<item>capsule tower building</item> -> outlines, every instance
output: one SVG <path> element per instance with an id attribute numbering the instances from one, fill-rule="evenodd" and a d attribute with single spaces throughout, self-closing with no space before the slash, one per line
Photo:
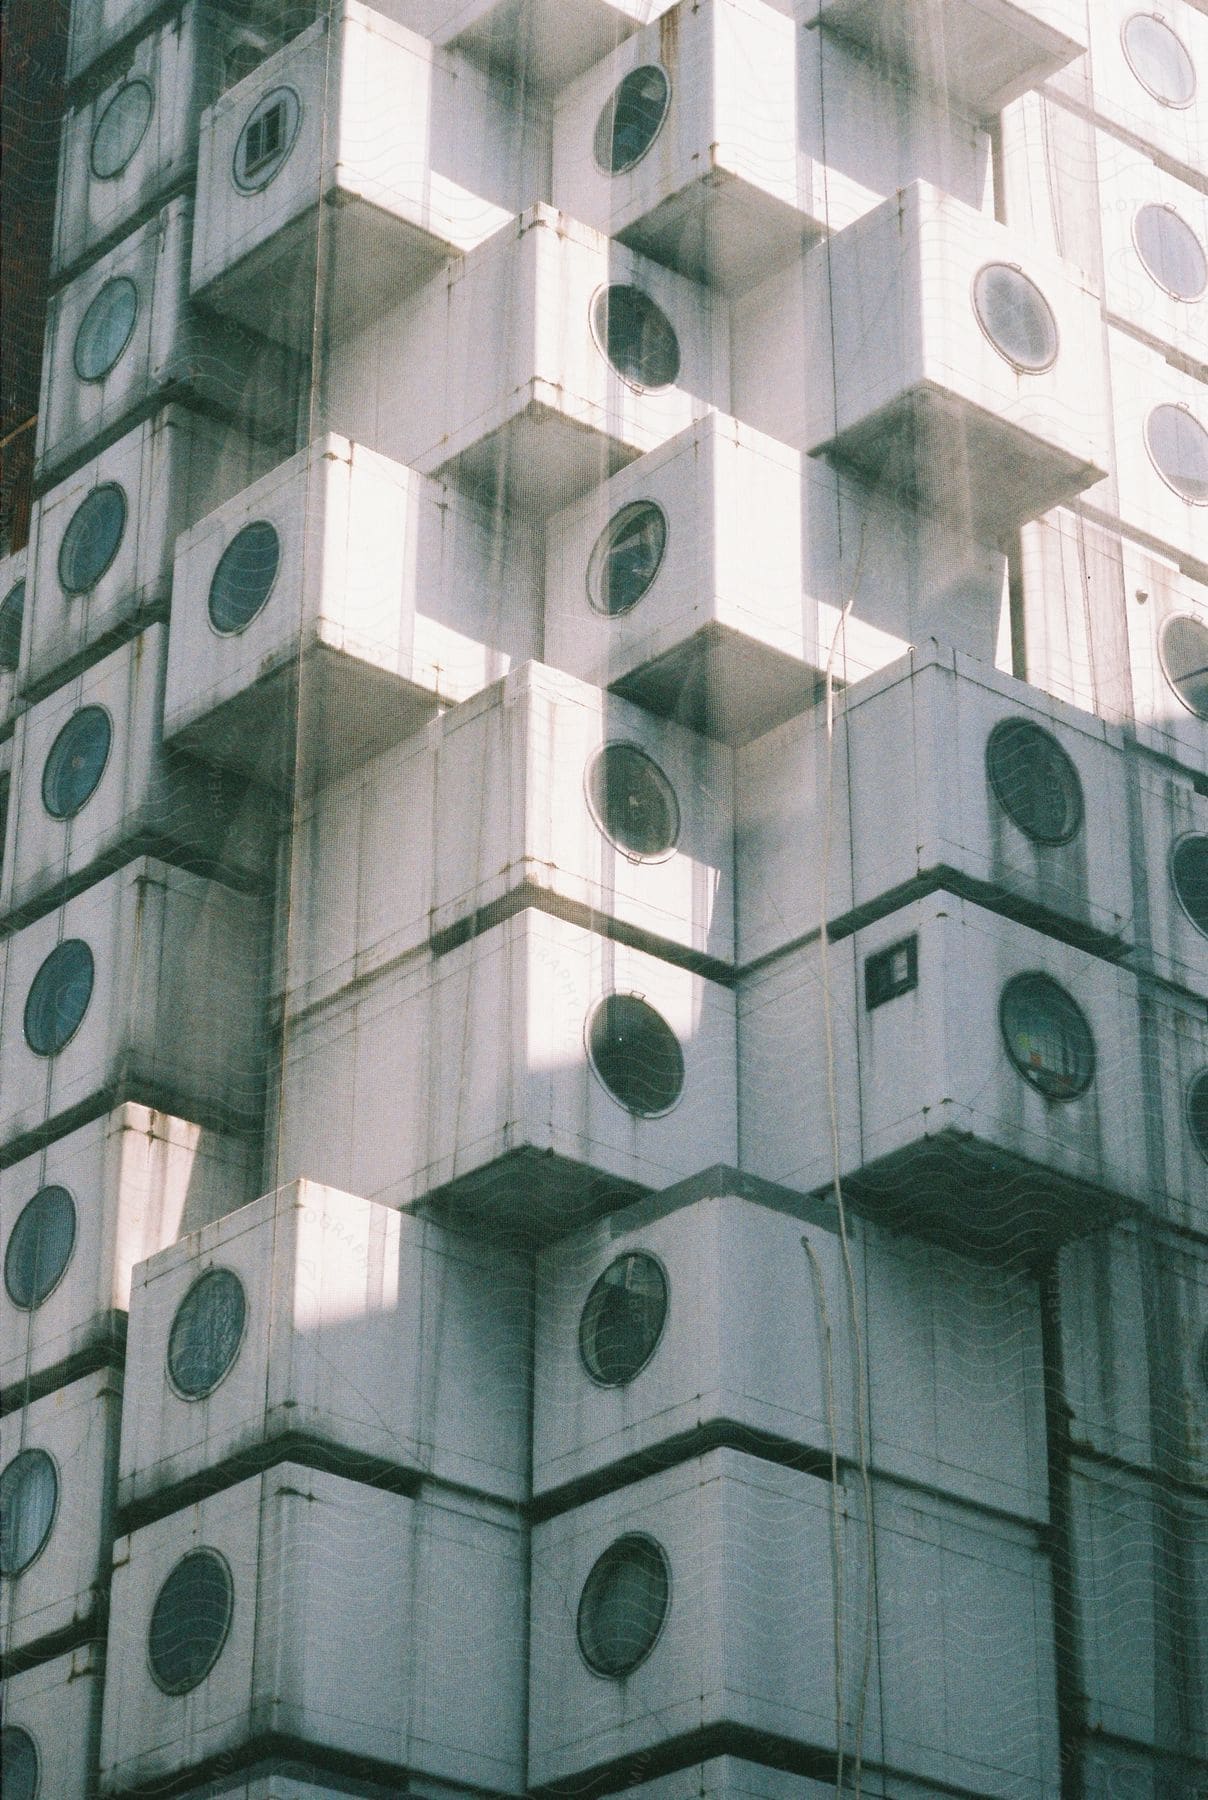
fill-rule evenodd
<path id="1" fill-rule="evenodd" d="M 1208 1783 L 1208 2 L 1177 0 L 73 0 L 29 513 L 0 546 L 0 1228 L 5 1800 L 497 1800 L 826 1800 L 1195 1800 Z"/>

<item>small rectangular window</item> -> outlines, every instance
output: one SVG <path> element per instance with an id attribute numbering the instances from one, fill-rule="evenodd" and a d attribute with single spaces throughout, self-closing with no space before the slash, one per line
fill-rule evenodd
<path id="1" fill-rule="evenodd" d="M 282 145 L 284 128 L 284 106 L 279 102 L 250 123 L 245 137 L 244 178 L 254 175 L 274 159 Z"/>
<path id="2" fill-rule="evenodd" d="M 918 935 L 911 935 L 866 958 L 865 963 L 865 990 L 866 1008 L 870 1010 L 915 988 L 918 982 Z"/>

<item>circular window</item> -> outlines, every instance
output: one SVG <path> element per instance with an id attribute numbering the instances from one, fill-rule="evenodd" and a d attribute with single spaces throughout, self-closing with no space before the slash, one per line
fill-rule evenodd
<path id="1" fill-rule="evenodd" d="M 30 1734 L 19 1726 L 5 1726 L 0 1734 L 0 1783 L 6 1800 L 36 1800 L 39 1778 L 39 1760 L 36 1745 Z"/>
<path id="2" fill-rule="evenodd" d="M 1195 1075 L 1189 1086 L 1186 1103 L 1187 1123 L 1192 1140 L 1203 1159 L 1208 1163 L 1208 1068 Z"/>
<path id="3" fill-rule="evenodd" d="M 1176 299 L 1192 302 L 1202 296 L 1208 281 L 1208 259 L 1196 234 L 1172 206 L 1152 203 L 1140 208 L 1133 221 L 1133 238 L 1140 259 L 1153 280 Z"/>
<path id="4" fill-rule="evenodd" d="M 593 1068 L 607 1089 L 629 1112 L 641 1117 L 655 1117 L 669 1110 L 678 1101 L 684 1081 L 684 1061 L 680 1044 L 666 1021 L 639 996 L 615 993 L 605 997 L 596 1007 L 589 1022 L 588 1047 Z"/>
<path id="5" fill-rule="evenodd" d="M 11 672 L 18 667 L 26 588 L 25 580 L 18 580 L 0 602 L 0 671 Z"/>
<path id="6" fill-rule="evenodd" d="M 1071 996 L 1046 974 L 1028 973 L 1013 978 L 1004 989 L 1000 1005 L 1001 1028 L 1010 1058 L 1026 1081 L 1049 1100 L 1073 1100 L 1087 1091 L 1094 1077 L 1095 1061 L 1093 1038 L 1085 1016 Z"/>
<path id="7" fill-rule="evenodd" d="M 233 1609 L 233 1584 L 226 1561 L 210 1548 L 186 1554 L 167 1576 L 155 1600 L 149 1628 L 148 1655 L 152 1675 L 160 1689 L 170 1695 L 183 1695 L 198 1686 L 216 1664 L 228 1635 Z"/>
<path id="8" fill-rule="evenodd" d="M 85 312 L 77 331 L 74 349 L 74 365 L 79 378 L 89 381 L 100 381 L 112 370 L 130 342 L 138 312 L 138 291 L 133 281 L 123 276 L 108 281 L 94 297 Z"/>
<path id="9" fill-rule="evenodd" d="M 24 1310 L 33 1311 L 46 1300 L 59 1283 L 71 1257 L 76 1236 L 76 1210 L 70 1193 L 62 1186 L 48 1185 L 39 1190 L 26 1204 L 18 1216 L 9 1238 L 4 1261 L 4 1279 L 7 1292 L 14 1305 Z"/>
<path id="10" fill-rule="evenodd" d="M 45 809 L 56 819 L 69 819 L 82 808 L 96 789 L 107 764 L 112 738 L 110 715 L 102 706 L 90 705 L 79 710 L 64 726 L 57 736 L 47 757 L 43 773 L 42 792 Z"/>
<path id="11" fill-rule="evenodd" d="M 679 835 L 679 811 L 674 789 L 665 774 L 651 758 L 631 743 L 618 742 L 605 745 L 592 761 L 587 774 L 588 800 L 598 823 L 608 838 L 629 856 L 638 859 L 655 859 L 668 856 L 674 849 Z"/>
<path id="12" fill-rule="evenodd" d="M 661 1338 L 667 1314 L 668 1292 L 666 1277 L 659 1263 L 647 1253 L 636 1252 L 617 1258 L 594 1283 L 583 1310 L 579 1331 L 580 1356 L 589 1376 L 601 1386 L 621 1386 L 634 1379 L 651 1358 Z"/>
<path id="13" fill-rule="evenodd" d="M 1208 625 L 1191 615 L 1178 613 L 1165 621 L 1159 639 L 1159 653 L 1165 675 L 1181 701 L 1197 716 L 1208 720 Z"/>
<path id="14" fill-rule="evenodd" d="M 301 109 L 297 94 L 290 88 L 280 87 L 264 95 L 247 118 L 237 143 L 234 159 L 233 174 L 235 185 L 243 192 L 258 192 L 272 181 L 290 154 L 297 134 Z"/>
<path id="15" fill-rule="evenodd" d="M 222 553 L 210 584 L 208 607 L 211 625 L 219 634 L 232 635 L 245 629 L 266 604 L 276 579 L 280 560 L 280 544 L 277 532 L 268 521 L 256 521 L 242 528 Z"/>
<path id="16" fill-rule="evenodd" d="M 598 611 L 614 617 L 627 613 L 641 600 L 654 581 L 663 560 L 668 536 L 667 520 L 661 508 L 651 501 L 637 501 L 624 506 L 609 522 L 594 545 L 589 562 L 587 582 L 589 602 Z"/>
<path id="17" fill-rule="evenodd" d="M 43 962 L 31 984 L 24 1010 L 24 1026 L 27 1043 L 35 1054 L 49 1056 L 61 1051 L 79 1028 L 91 999 L 94 981 L 94 960 L 89 946 L 82 939 L 68 939 L 58 945 Z"/>
<path id="18" fill-rule="evenodd" d="M 1154 14 L 1135 14 L 1123 25 L 1122 40 L 1126 59 L 1135 77 L 1150 94 L 1164 105 L 1182 107 L 1191 103 L 1196 91 L 1195 71 L 1187 50 L 1170 26 Z"/>
<path id="19" fill-rule="evenodd" d="M 589 1573 L 580 1598 L 577 1619 L 577 1638 L 584 1660 L 595 1673 L 614 1678 L 630 1674 L 648 1657 L 660 1634 L 666 1617 L 670 1594 L 670 1574 L 663 1549 L 650 1537 L 634 1534 L 621 1537 L 602 1554 Z"/>
<path id="20" fill-rule="evenodd" d="M 1053 365 L 1058 351 L 1058 330 L 1052 310 L 1038 287 L 1018 269 L 1006 264 L 987 264 L 975 278 L 973 290 L 974 309 L 981 328 L 996 351 L 1017 370 L 1027 373 L 1040 373 Z"/>
<path id="21" fill-rule="evenodd" d="M 1149 453 L 1161 477 L 1181 498 L 1193 505 L 1208 505 L 1208 431 L 1186 407 L 1164 402 L 1152 409 L 1146 421 L 1145 434 Z"/>
<path id="22" fill-rule="evenodd" d="M 168 1374 L 174 1387 L 185 1399 L 202 1399 L 218 1386 L 239 1354 L 246 1317 L 246 1301 L 243 1286 L 231 1269 L 215 1268 L 202 1275 L 181 1301 L 171 1327 L 167 1355 Z"/>
<path id="23" fill-rule="evenodd" d="M 1190 834 L 1178 840 L 1172 849 L 1170 861 L 1170 874 L 1173 887 L 1180 904 L 1195 927 L 1208 937 L 1208 835 Z"/>
<path id="24" fill-rule="evenodd" d="M 81 594 L 92 588 L 112 563 L 121 542 L 126 522 L 126 498 L 121 488 L 114 484 L 105 484 L 94 489 L 75 511 L 64 533 L 59 552 L 58 567 L 60 581 L 67 594 Z"/>
<path id="25" fill-rule="evenodd" d="M 1082 788 L 1072 759 L 1048 733 L 1025 720 L 1005 720 L 992 730 L 985 756 L 995 798 L 1023 833 L 1036 842 L 1054 846 L 1068 841 L 1079 831 L 1083 816 Z"/>
<path id="26" fill-rule="evenodd" d="M 20 1451 L 0 1473 L 0 1573 L 10 1577 L 18 1576 L 38 1557 L 53 1529 L 58 1500 L 58 1476 L 52 1458 L 41 1448 Z"/>
<path id="27" fill-rule="evenodd" d="M 144 80 L 134 80 L 121 87 L 104 109 L 94 128 L 91 147 L 91 165 L 93 173 L 101 180 L 118 176 L 127 166 L 143 140 L 153 112 L 154 100 L 152 89 Z"/>
<path id="28" fill-rule="evenodd" d="M 664 70 L 656 65 L 647 65 L 630 72 L 621 82 L 599 116 L 594 135 L 594 154 L 598 167 L 614 175 L 630 170 L 646 155 L 662 128 L 670 101 L 670 85 Z"/>
<path id="29" fill-rule="evenodd" d="M 614 284 L 598 292 L 592 306 L 592 326 L 597 341 L 612 366 L 624 380 L 635 387 L 648 390 L 668 387 L 676 381 L 680 364 L 678 340 L 669 319 L 646 293 L 632 285 Z"/>

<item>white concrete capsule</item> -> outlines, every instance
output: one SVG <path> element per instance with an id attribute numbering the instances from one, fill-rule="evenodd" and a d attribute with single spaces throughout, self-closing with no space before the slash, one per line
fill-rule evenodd
<path id="1" fill-rule="evenodd" d="M 187 290 L 191 201 L 178 197 L 52 295 L 48 304 L 37 442 L 39 476 L 45 480 L 120 429 L 123 420 L 138 416 L 169 395 L 232 421 L 228 429 L 252 432 L 266 440 L 260 466 L 293 445 L 295 416 L 303 397 L 303 365 L 252 329 L 202 315 L 189 305 Z"/>
<path id="2" fill-rule="evenodd" d="M 39 1800 L 74 1800 L 88 1793 L 94 1773 L 103 1687 L 103 1668 L 99 1646 L 89 1643 L 62 1655 L 5 1676 L 4 1763 L 6 1780 L 12 1778 L 15 1794 L 32 1794 Z M 20 1786 L 23 1775 L 30 1785 Z"/>
<path id="3" fill-rule="evenodd" d="M 523 527 L 497 530 L 489 513 L 456 491 L 339 437 L 323 437 L 215 510 L 178 538 L 173 578 L 173 615 L 164 706 L 164 738 L 207 759 L 273 780 L 319 782 L 414 732 L 442 706 L 463 700 L 536 651 L 539 583 L 533 544 Z"/>
<path id="4" fill-rule="evenodd" d="M 1158 1165 L 1165 1197 L 1163 1210 L 1171 1220 L 1202 1233 L 1208 1228 L 1208 1000 L 1158 988 L 1146 1001 L 1153 1069 L 1147 1103 L 1160 1120 Z"/>
<path id="5" fill-rule="evenodd" d="M 124 1507 L 282 1439 L 309 1439 L 330 1448 L 347 1474 L 371 1479 L 384 1465 L 396 1465 L 516 1502 L 527 1496 L 530 1278 L 524 1262 L 390 1209 L 306 1181 L 293 1183 L 192 1234 L 143 1263 L 135 1273 L 126 1367 L 144 1400 L 127 1417 L 121 1452 L 119 1500 Z"/>
<path id="6" fill-rule="evenodd" d="M 121 1410 L 122 1376 L 104 1369 L 48 1393 L 5 1417 L 0 1465 L 5 1525 L 4 1557 L 0 1580 L 7 1653 L 25 1650 L 38 1642 L 94 1624 L 108 1578 Z"/>
<path id="7" fill-rule="evenodd" d="M 1163 350 L 1172 350 L 1202 366 L 1208 361 L 1208 196 L 1114 136 L 1099 131 L 1096 137 L 1102 242 L 1103 300 L 1106 317 Z"/>
<path id="8" fill-rule="evenodd" d="M 1208 663 L 1208 580 L 1196 580 L 1179 570 L 1170 559 L 1124 539 L 1122 545 L 1122 582 L 1124 595 L 1129 698 L 1139 740 L 1145 746 L 1183 766 L 1201 780 L 1208 775 L 1208 685 L 1203 672 Z"/>
<path id="9" fill-rule="evenodd" d="M 1137 759 L 1136 774 L 1139 791 L 1148 916 L 1146 942 L 1138 950 L 1137 967 L 1156 972 L 1163 980 L 1208 999 L 1208 794 L 1185 773 L 1155 759 Z"/>
<path id="10" fill-rule="evenodd" d="M 100 1770 L 104 1789 L 158 1781 L 269 1733 L 487 1792 L 517 1792 L 523 1784 L 524 1570 L 522 1527 L 507 1509 L 436 1489 L 418 1500 L 287 1463 L 138 1529 L 116 1543 Z"/>
<path id="11" fill-rule="evenodd" d="M 0 1296 L 0 1386 L 8 1396 L 17 1385 L 123 1341 L 133 1267 L 184 1234 L 247 1203 L 259 1172 L 257 1144 L 129 1102 L 0 1171 L 4 1272 Z"/>
<path id="12" fill-rule="evenodd" d="M 796 1775 L 756 1762 L 730 1756 L 717 1756 L 688 1766 L 673 1773 L 620 1789 L 618 1800 L 827 1800 L 834 1792 L 833 1784 Z M 887 1792 L 880 1777 L 864 1768 L 862 1791 L 879 1800 Z M 903 1793 L 911 1793 L 909 1783 Z"/>
<path id="13" fill-rule="evenodd" d="M 832 927 L 906 898 L 922 884 L 940 883 L 1051 922 L 1062 933 L 1107 942 L 1113 951 L 1136 941 L 1125 770 L 1121 734 L 1097 719 L 933 641 L 853 688 L 839 703 L 831 739 L 820 707 L 739 751 L 736 759 L 739 961 L 744 964 L 819 931 L 823 908 Z"/>
<path id="14" fill-rule="evenodd" d="M 543 90 L 556 92 L 612 51 L 619 41 L 668 10 L 674 0 L 521 0 L 418 0 L 392 0 L 415 16 L 405 21 L 438 42 L 455 44 L 475 59 L 509 71 Z"/>
<path id="15" fill-rule="evenodd" d="M 941 0 L 937 6 L 932 0 L 807 0 L 798 15 L 807 29 L 822 26 L 904 71 L 911 80 L 944 93 L 956 107 L 978 116 L 994 114 L 1027 90 L 1038 86 L 1086 52 L 1087 43 L 1084 8 L 1080 0 Z"/>
<path id="16" fill-rule="evenodd" d="M 124 1098 L 155 1102 L 180 1115 L 252 1125 L 263 1102 L 264 908 L 255 898 L 146 857 L 125 866 L 14 934 L 3 945 L 3 1100 L 0 1104 L 0 1142 L 10 1148 L 53 1123 L 65 1126 L 85 1107 L 99 1111 Z M 206 998 L 206 1029 L 199 1032 L 186 1003 L 202 991 Z"/>
<path id="17" fill-rule="evenodd" d="M 558 96 L 553 119 L 553 201 L 572 216 L 697 280 L 734 292 L 752 286 L 821 235 L 826 217 L 813 163 L 799 155 L 796 29 L 793 19 L 762 0 L 709 0 L 702 6 L 678 6 L 635 35 Z"/>
<path id="18" fill-rule="evenodd" d="M 726 1432 L 739 1448 L 761 1435 L 811 1452 L 824 1467 L 833 1441 L 845 1464 L 857 1456 L 849 1294 L 837 1234 L 751 1200 L 731 1196 L 703 1199 L 644 1223 L 644 1204 L 566 1238 L 537 1257 L 533 1492 L 544 1494 L 694 1432 Z M 1029 1280 L 868 1228 L 853 1246 L 856 1314 L 863 1324 L 867 1390 L 866 1438 L 873 1468 L 1037 1520 L 1047 1517 L 1041 1350 L 1035 1288 Z"/>
<path id="19" fill-rule="evenodd" d="M 427 474 L 451 473 L 535 519 L 570 503 L 618 467 L 668 440 L 728 400 L 728 318 L 722 303 L 706 290 L 540 203 L 363 331 L 330 346 L 322 411 L 327 425 Z"/>
<path id="20" fill-rule="evenodd" d="M 1208 21 L 1191 5 L 1167 8 L 1138 4 L 1138 0 L 1098 0 L 1089 10 L 1089 56 L 1071 64 L 1051 79 L 1055 92 L 1091 107 L 1110 127 L 1160 153 L 1164 159 L 1203 177 L 1203 145 L 1208 138 Z"/>
<path id="21" fill-rule="evenodd" d="M 1107 419 L 1101 361 L 1083 354 L 1084 345 L 1100 338 L 1099 304 L 1086 276 L 1073 266 L 1036 252 L 1027 240 L 924 182 L 915 182 L 812 253 L 806 273 L 820 320 L 830 320 L 832 330 L 815 337 L 813 354 L 834 358 L 834 382 L 817 381 L 805 396 L 805 448 L 853 464 L 880 485 L 893 486 L 990 534 L 1019 525 L 1093 485 L 1108 466 Z"/>
<path id="22" fill-rule="evenodd" d="M 288 1023 L 285 1037 L 277 1179 L 307 1177 L 396 1206 L 432 1196 L 452 1220 L 473 1220 L 523 1238 L 565 1230 L 637 1189 L 661 1189 L 717 1162 L 735 1162 L 734 1005 L 729 990 L 661 959 L 530 908 L 440 957 L 405 961 Z"/>
<path id="23" fill-rule="evenodd" d="M 95 455 L 74 473 L 53 486 L 35 503 L 31 530 L 26 615 L 18 682 L 27 696 L 45 692 L 148 620 L 166 611 L 176 534 L 257 476 L 266 459 L 264 449 L 244 434 L 177 406 L 168 406 Z"/>
<path id="24" fill-rule="evenodd" d="M 277 829 L 267 797 L 211 768 L 165 754 L 161 733 L 168 627 L 158 622 L 32 706 L 19 718 L 13 742 L 15 814 L 11 848 L 0 876 L 0 909 L 7 913 L 36 905 L 40 897 L 81 884 L 130 852 L 152 848 L 202 872 L 223 871 L 236 883 L 264 885 L 271 877 Z"/>
<path id="25" fill-rule="evenodd" d="M 141 44 L 149 34 L 146 29 L 162 9 L 162 0 L 72 0 L 67 52 L 66 78 L 71 83 L 102 58 L 117 60 L 118 52 L 137 58 Z M 225 19 L 228 29 L 227 52 L 237 67 L 239 58 L 250 53 L 254 46 L 270 47 L 289 19 L 305 12 L 307 0 L 283 8 L 280 0 L 213 0 L 212 9 L 219 24 Z M 392 0 L 383 0 L 383 10 L 388 10 Z"/>
<path id="26" fill-rule="evenodd" d="M 828 962 L 839 1169 L 852 1196 L 899 1228 L 1022 1255 L 1039 1239 L 1076 1234 L 1097 1224 L 1122 1196 L 1156 1205 L 1145 1160 L 1136 978 L 1112 964 L 941 892 L 899 909 L 829 946 Z M 828 1187 L 836 1172 L 831 1154 L 826 1009 L 821 947 L 816 943 L 788 953 L 748 980 L 740 997 L 740 1111 L 744 1166 L 751 1172 L 805 1191 Z"/>
<path id="27" fill-rule="evenodd" d="M 323 328 L 327 336 L 352 332 L 412 286 L 433 275 L 448 256 L 470 250 L 507 224 L 527 199 L 525 174 L 534 141 L 513 90 L 356 0 L 344 1 L 226 93 L 202 119 L 191 286 L 208 305 L 308 351 L 316 315 L 317 254 L 322 253 Z"/>
<path id="28" fill-rule="evenodd" d="M 0 559 L 0 742 L 12 735 L 17 711 L 17 677 L 27 604 L 28 582 L 28 552 L 24 548 Z"/>

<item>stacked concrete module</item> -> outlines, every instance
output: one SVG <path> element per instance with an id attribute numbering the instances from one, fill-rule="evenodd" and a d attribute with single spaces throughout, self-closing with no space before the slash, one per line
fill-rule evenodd
<path id="1" fill-rule="evenodd" d="M 1163 1800 L 1208 1788 L 1201 1625 L 1208 1428 L 1208 422 L 1205 20 L 1197 0 L 1149 13 L 1131 0 L 324 0 L 75 0 L 30 544 L 0 545 L 0 1256 L 6 1799 L 330 1800 L 334 1794 L 804 1800 L 857 1789 L 879 1800 Z"/>

